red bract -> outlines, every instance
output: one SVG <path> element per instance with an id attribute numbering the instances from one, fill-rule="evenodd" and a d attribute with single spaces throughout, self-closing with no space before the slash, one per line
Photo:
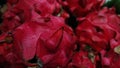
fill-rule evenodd
<path id="1" fill-rule="evenodd" d="M 59 0 L 62 2 L 63 6 L 64 6 L 68 7 L 73 14 L 78 17 L 82 17 L 85 16 L 92 11 L 100 9 L 100 7 L 104 4 L 104 0 L 67 0 L 63 1 Z M 66 8 L 64 8 L 68 10 L 67 11 L 69 10 Z"/>
<path id="2" fill-rule="evenodd" d="M 88 57 L 88 53 L 83 51 L 79 52 L 75 53 L 75 54 L 72 59 L 72 61 L 73 62 L 69 63 L 68 68 L 95 68 L 95 63 L 92 62 Z"/>
<path id="3" fill-rule="evenodd" d="M 86 20 L 83 20 L 83 22 L 79 24 L 76 30 L 77 35 L 79 40 L 79 43 L 82 44 L 82 43 L 85 44 L 89 45 L 94 49 L 98 51 L 102 50 L 103 49 L 109 48 L 109 44 L 108 46 L 109 41 L 113 38 L 118 38 L 119 36 L 120 25 L 119 27 L 120 21 L 119 23 L 120 19 L 115 13 L 114 13 L 112 9 L 109 9 L 105 8 L 100 11 L 97 11 L 90 14 L 84 19 Z"/>

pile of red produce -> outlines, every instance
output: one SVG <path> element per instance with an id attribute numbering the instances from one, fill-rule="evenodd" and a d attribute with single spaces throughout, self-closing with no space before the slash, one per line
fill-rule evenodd
<path id="1" fill-rule="evenodd" d="M 30 67 L 45 68 L 120 68 L 120 17 L 117 13 L 116 15 L 116 10 L 114 7 L 108 8 L 104 6 L 105 0 L 3 0 L 7 3 L 3 6 L 7 6 L 6 10 L 5 11 L 0 13 L 0 20 L 2 20 L 0 24 L 0 68 L 26 68 Z M 0 8 L 1 10 L 2 8 L 3 4 Z"/>

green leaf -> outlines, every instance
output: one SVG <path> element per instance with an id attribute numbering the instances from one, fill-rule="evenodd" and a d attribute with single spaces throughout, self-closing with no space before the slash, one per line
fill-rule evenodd
<path id="1" fill-rule="evenodd" d="M 116 9 L 116 13 L 119 14 L 120 14 L 120 0 L 106 0 L 106 1 L 103 7 L 106 6 L 110 8 L 111 7 L 115 7 Z"/>

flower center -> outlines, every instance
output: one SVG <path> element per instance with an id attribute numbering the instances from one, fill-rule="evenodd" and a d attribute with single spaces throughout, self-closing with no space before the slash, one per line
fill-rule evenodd
<path id="1" fill-rule="evenodd" d="M 114 49 L 114 52 L 118 54 L 120 54 L 120 45 L 118 47 L 117 45 Z"/>

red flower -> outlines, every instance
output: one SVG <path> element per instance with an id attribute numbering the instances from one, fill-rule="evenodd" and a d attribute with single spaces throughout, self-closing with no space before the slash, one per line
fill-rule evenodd
<path id="1" fill-rule="evenodd" d="M 13 39 L 11 35 L 10 37 L 10 35 L 6 33 L 7 34 L 4 34 L 0 35 L 0 68 L 26 68 L 27 66 L 24 62 L 21 57 L 16 54 L 15 53 L 13 45 L 15 44 L 12 43 Z"/>
<path id="2" fill-rule="evenodd" d="M 89 45 L 95 50 L 99 51 L 103 49 L 109 48 L 109 44 L 108 46 L 109 41 L 113 38 L 119 38 L 119 34 L 120 26 L 119 27 L 120 21 L 119 23 L 120 19 L 113 11 L 113 10 L 105 8 L 103 9 L 102 10 L 97 12 L 97 11 L 90 14 L 84 19 L 82 23 L 79 23 L 78 27 L 77 27 L 76 31 L 78 38 L 80 44 L 85 44 Z"/>
<path id="3" fill-rule="evenodd" d="M 63 6 L 67 6 L 74 15 L 78 17 L 82 17 L 85 16 L 92 11 L 100 9 L 101 5 L 102 6 L 104 2 L 104 0 L 64 0 L 66 1 L 61 1 L 63 5 Z M 66 8 L 64 8 L 68 10 L 67 11 L 69 10 Z"/>
<path id="4" fill-rule="evenodd" d="M 70 57 L 74 49 L 75 41 L 75 37 L 72 32 L 71 28 L 70 28 L 64 24 L 64 23 L 63 19 L 62 19 L 58 17 L 51 16 L 47 18 L 43 18 L 39 19 L 39 23 L 38 21 L 36 22 L 27 22 L 22 25 L 15 30 L 14 35 L 15 41 L 15 45 L 18 45 L 14 47 L 16 48 L 15 49 L 16 53 L 22 53 L 23 59 L 27 61 L 31 59 L 32 59 L 36 54 L 38 58 L 42 60 L 46 67 L 48 62 L 49 65 L 49 61 L 49 60 L 53 60 L 53 56 L 55 60 L 52 62 L 50 64 L 52 63 L 56 63 L 56 65 L 51 64 L 54 66 L 58 65 L 62 66 L 66 65 L 67 62 L 69 57 Z M 48 57 L 49 59 L 45 59 L 46 56 L 46 58 Z M 59 54 L 59 57 L 56 57 L 54 56 L 58 56 Z M 36 51 L 37 48 L 37 53 Z M 60 59 L 62 58 L 63 60 Z M 38 39 L 39 37 L 39 41 Z"/>
<path id="5" fill-rule="evenodd" d="M 48 22 L 50 26 L 50 22 L 52 24 L 47 30 L 43 31 L 39 37 L 39 39 L 37 45 L 37 55 L 42 61 L 44 65 L 44 68 L 48 68 L 48 67 L 52 68 L 61 67 L 65 67 L 71 56 L 72 55 L 75 48 L 75 41 L 76 43 L 75 37 L 70 27 L 66 26 L 61 19 L 57 20 L 58 19 L 51 18 L 51 20 L 52 21 Z"/>
<path id="6" fill-rule="evenodd" d="M 102 60 L 102 64 L 103 66 L 101 67 L 106 68 L 119 68 L 120 66 L 120 51 L 119 54 L 112 50 L 112 49 L 109 51 L 101 51 L 102 58 L 101 62 Z"/>
<path id="7" fill-rule="evenodd" d="M 73 35 L 71 33 L 69 34 L 70 33 L 66 31 L 70 31 L 65 29 L 67 28 L 65 28 L 64 26 L 62 27 L 54 32 L 54 31 L 49 34 L 51 35 L 47 35 L 49 32 L 48 33 L 46 32 L 41 35 L 41 37 L 38 42 L 37 53 L 38 57 L 42 60 L 45 66 L 45 68 L 50 67 L 54 67 L 52 68 L 57 67 L 65 67 L 67 63 L 69 60 L 69 59 L 73 53 L 73 51 L 75 48 L 74 49 L 75 45 L 75 39 Z M 47 36 L 49 37 L 44 37 Z M 51 34 L 52 33 L 54 34 Z M 43 36 L 44 35 L 46 36 Z"/>
<path id="8" fill-rule="evenodd" d="M 54 14 L 58 14 L 60 11 L 60 7 L 59 3 L 55 0 L 8 0 L 7 5 L 8 6 L 7 10 L 4 14 L 3 23 L 1 26 L 1 30 L 4 31 L 14 30 L 14 29 L 22 24 L 27 21 L 31 21 L 30 20 L 32 21 L 38 19 L 38 15 L 40 18 L 41 16 L 44 17 Z"/>
<path id="9" fill-rule="evenodd" d="M 18 0 L 16 3 L 11 5 L 11 4 L 10 0 L 9 2 L 8 0 L 8 4 L 10 4 L 10 5 L 8 5 L 10 10 L 11 10 L 16 13 L 20 12 L 21 11 L 20 15 L 21 13 L 22 15 L 25 19 L 26 20 L 30 20 L 31 16 L 31 11 L 35 11 L 42 16 L 45 16 L 50 15 L 54 13 L 59 13 L 60 9 L 60 7 L 59 3 L 55 0 Z"/>
<path id="10" fill-rule="evenodd" d="M 60 8 L 61 8 L 59 3 L 55 0 L 41 0 L 37 2 L 36 2 L 35 6 L 33 7 L 35 7 L 35 11 L 41 15 L 41 16 L 45 16 L 53 14 L 58 14 L 60 12 Z"/>
<path id="11" fill-rule="evenodd" d="M 75 40 L 74 36 L 71 32 L 71 30 L 67 29 L 65 28 L 67 27 L 61 26 L 61 28 L 53 31 L 50 33 L 48 32 L 47 31 L 44 33 L 40 35 L 40 38 L 38 42 L 37 52 L 38 56 L 43 62 L 45 66 L 45 68 L 50 67 L 54 68 L 57 67 L 65 67 L 67 63 L 69 60 L 69 59 L 73 53 L 73 51 L 75 48 Z M 47 35 L 48 33 L 50 34 L 48 35 Z"/>
<path id="12" fill-rule="evenodd" d="M 93 62 L 88 58 L 88 53 L 83 51 L 82 51 L 75 53 L 75 54 L 72 59 L 72 61 L 68 66 L 68 68 L 95 68 L 95 63 L 91 63 Z"/>
<path id="13" fill-rule="evenodd" d="M 120 64 L 120 41 L 118 40 L 113 39 L 111 40 L 110 41 L 110 47 L 109 51 L 102 50 L 100 53 L 101 53 L 102 58 L 101 62 L 102 61 L 103 68 L 117 68 L 115 67 L 119 68 L 120 66 L 119 62 Z"/>
<path id="14" fill-rule="evenodd" d="M 6 32 L 10 30 L 13 30 L 17 27 L 22 24 L 20 17 L 14 13 L 10 11 L 6 11 L 8 12 L 5 12 L 3 18 L 4 16 L 2 24 L 0 29 L 2 30 L 0 31 Z"/>
<path id="15" fill-rule="evenodd" d="M 15 49 L 16 53 L 21 53 L 24 59 L 24 60 L 28 60 L 32 59 L 35 55 L 36 48 L 36 44 L 40 34 L 41 34 L 42 30 L 43 32 L 44 30 L 41 25 L 43 24 L 41 22 L 41 24 L 34 22 L 27 22 L 25 23 L 19 27 L 17 28 L 16 29 L 14 33 L 14 36 L 15 40 L 14 41 L 15 47 L 16 51 Z"/>

